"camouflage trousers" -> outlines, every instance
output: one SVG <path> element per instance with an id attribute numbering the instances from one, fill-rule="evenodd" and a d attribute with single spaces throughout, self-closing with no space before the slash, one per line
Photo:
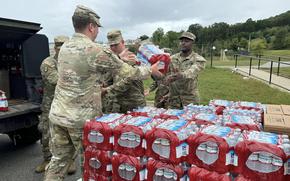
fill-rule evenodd
<path id="1" fill-rule="evenodd" d="M 67 173 L 69 167 L 74 160 L 78 153 L 80 154 L 81 161 L 80 159 L 81 170 L 83 167 L 83 160 L 82 137 L 82 133 L 83 129 L 79 128 L 69 128 L 54 124 L 50 123 L 51 141 L 51 147 L 52 157 L 50 162 L 46 170 L 44 181 L 62 181 Z"/>
<path id="2" fill-rule="evenodd" d="M 50 160 L 52 155 L 50 151 L 50 145 L 49 147 L 50 139 L 49 121 L 48 115 L 50 114 L 47 112 L 42 112 L 40 119 L 39 126 L 38 124 L 38 129 L 41 131 L 42 135 L 41 141 L 42 145 L 42 149 L 43 155 L 45 161 L 49 161 Z"/>
<path id="3" fill-rule="evenodd" d="M 123 101 L 124 100 L 118 102 L 120 106 L 120 111 L 118 112 L 123 113 L 127 113 L 129 111 L 133 111 L 133 109 L 135 109 L 139 107 L 143 107 L 147 105 L 146 104 L 145 100 L 135 101 L 137 100 L 133 101 L 129 101 L 131 100 Z"/>
<path id="4" fill-rule="evenodd" d="M 189 95 L 187 96 L 169 96 L 168 105 L 169 108 L 172 109 L 183 109 L 185 105 L 186 106 L 192 103 L 195 104 L 199 104 L 199 97 L 198 95 L 194 96 Z"/>
<path id="5" fill-rule="evenodd" d="M 167 108 L 168 104 L 168 98 L 163 97 L 166 96 L 168 93 L 169 92 L 168 87 L 161 84 L 157 87 L 157 89 L 155 94 L 154 105 L 155 107 L 160 108 Z"/>
<path id="6" fill-rule="evenodd" d="M 107 114 L 110 113 L 119 113 L 120 111 L 120 105 L 118 103 L 117 99 L 114 97 L 110 95 L 104 95 L 106 96 L 102 97 L 102 109 L 103 113 Z"/>

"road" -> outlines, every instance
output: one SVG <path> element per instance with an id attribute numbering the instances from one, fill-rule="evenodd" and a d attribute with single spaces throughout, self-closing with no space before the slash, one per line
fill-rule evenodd
<path id="1" fill-rule="evenodd" d="M 43 174 L 38 174 L 34 172 L 35 167 L 42 161 L 42 155 L 40 141 L 34 144 L 23 146 L 15 147 L 11 141 L 9 140 L 8 136 L 0 134 L 0 181 L 43 181 Z M 76 174 L 66 177 L 65 181 L 74 181 L 78 180 L 81 176 L 80 169 L 78 164 L 78 171 Z M 79 159 L 75 162 L 79 163 Z"/>

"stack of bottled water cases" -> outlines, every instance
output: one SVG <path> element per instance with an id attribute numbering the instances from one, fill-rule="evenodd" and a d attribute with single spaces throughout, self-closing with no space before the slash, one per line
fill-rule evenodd
<path id="1" fill-rule="evenodd" d="M 199 167 L 204 168 L 210 171 L 215 171 L 221 174 L 229 173 L 233 164 L 238 161 L 234 154 L 234 146 L 238 143 L 241 133 L 241 129 L 233 129 L 229 127 L 225 127 L 217 125 L 209 125 L 204 127 L 195 135 L 191 135 L 188 139 L 189 149 L 189 153 L 187 156 L 187 161 L 191 164 L 193 164 Z"/>
<path id="2" fill-rule="evenodd" d="M 289 140 L 286 135 L 278 135 L 277 144 L 269 144 L 268 137 L 273 138 L 277 138 L 270 133 L 265 133 L 258 131 L 248 131 L 242 127 L 234 125 L 226 117 L 231 115 L 240 116 L 247 116 L 254 120 L 255 124 L 261 125 L 263 120 L 261 110 L 255 109 L 249 109 L 249 105 L 224 100 L 212 100 L 209 106 L 189 105 L 182 110 L 169 109 L 169 110 L 150 107 L 139 108 L 125 115 L 121 114 L 110 114 L 85 123 L 84 132 L 85 160 L 84 181 L 105 180 L 178 180 L 188 180 L 190 181 L 198 179 L 203 180 L 227 180 L 230 173 L 241 174 L 237 179 L 252 180 L 258 178 L 261 180 L 277 180 L 288 178 L 290 170 L 290 149 Z M 216 110 L 222 107 L 223 111 L 223 115 L 218 115 Z M 263 135 L 256 139 L 247 139 L 259 134 Z M 266 164 L 270 162 L 270 156 L 272 165 Z M 276 171 L 270 173 L 271 169 Z"/>
<path id="3" fill-rule="evenodd" d="M 280 135 L 272 133 L 267 132 L 249 131 L 244 131 L 241 137 L 241 141 L 236 145 L 235 150 L 236 154 L 238 158 L 238 164 L 233 171 L 237 173 L 242 174 L 246 179 L 255 180 L 269 180 L 285 180 L 287 177 L 289 180 L 289 169 L 290 147 L 289 139 L 288 135 Z"/>
<path id="4" fill-rule="evenodd" d="M 87 181 L 108 181 L 112 179 L 112 167 L 111 160 L 113 152 L 113 129 L 118 125 L 126 121 L 125 115 L 121 114 L 117 114 L 108 114 L 101 117 L 96 117 L 95 119 L 87 121 L 85 124 L 84 129 L 83 139 L 84 151 L 85 158 L 84 159 L 84 180 Z"/>

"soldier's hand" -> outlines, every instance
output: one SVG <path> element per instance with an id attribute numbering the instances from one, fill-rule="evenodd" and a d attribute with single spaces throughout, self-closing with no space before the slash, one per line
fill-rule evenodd
<path id="1" fill-rule="evenodd" d="M 108 88 L 102 87 L 101 90 L 101 95 L 102 97 L 106 95 L 108 92 Z"/>
<path id="2" fill-rule="evenodd" d="M 181 79 L 182 77 L 183 76 L 179 73 L 175 73 L 177 74 L 173 74 L 166 77 L 166 83 L 168 84 L 177 80 Z"/>
<path id="3" fill-rule="evenodd" d="M 145 89 L 147 90 L 144 90 L 144 96 L 148 96 L 150 94 L 150 90 L 149 89 Z"/>
<path id="4" fill-rule="evenodd" d="M 163 77 L 163 73 L 160 72 L 158 68 L 159 61 L 156 62 L 156 63 L 151 66 L 152 75 L 159 78 L 162 77 Z"/>

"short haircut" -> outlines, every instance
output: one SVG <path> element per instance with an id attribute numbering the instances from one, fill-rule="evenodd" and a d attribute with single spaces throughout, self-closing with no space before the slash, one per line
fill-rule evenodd
<path id="1" fill-rule="evenodd" d="M 91 23 L 95 26 L 97 26 L 97 24 L 95 20 L 94 20 L 89 16 L 84 16 L 86 17 L 82 16 L 83 17 L 79 16 L 74 16 L 76 15 L 72 16 L 72 20 L 74 28 L 76 32 L 80 32 L 84 31 L 87 26 Z"/>

